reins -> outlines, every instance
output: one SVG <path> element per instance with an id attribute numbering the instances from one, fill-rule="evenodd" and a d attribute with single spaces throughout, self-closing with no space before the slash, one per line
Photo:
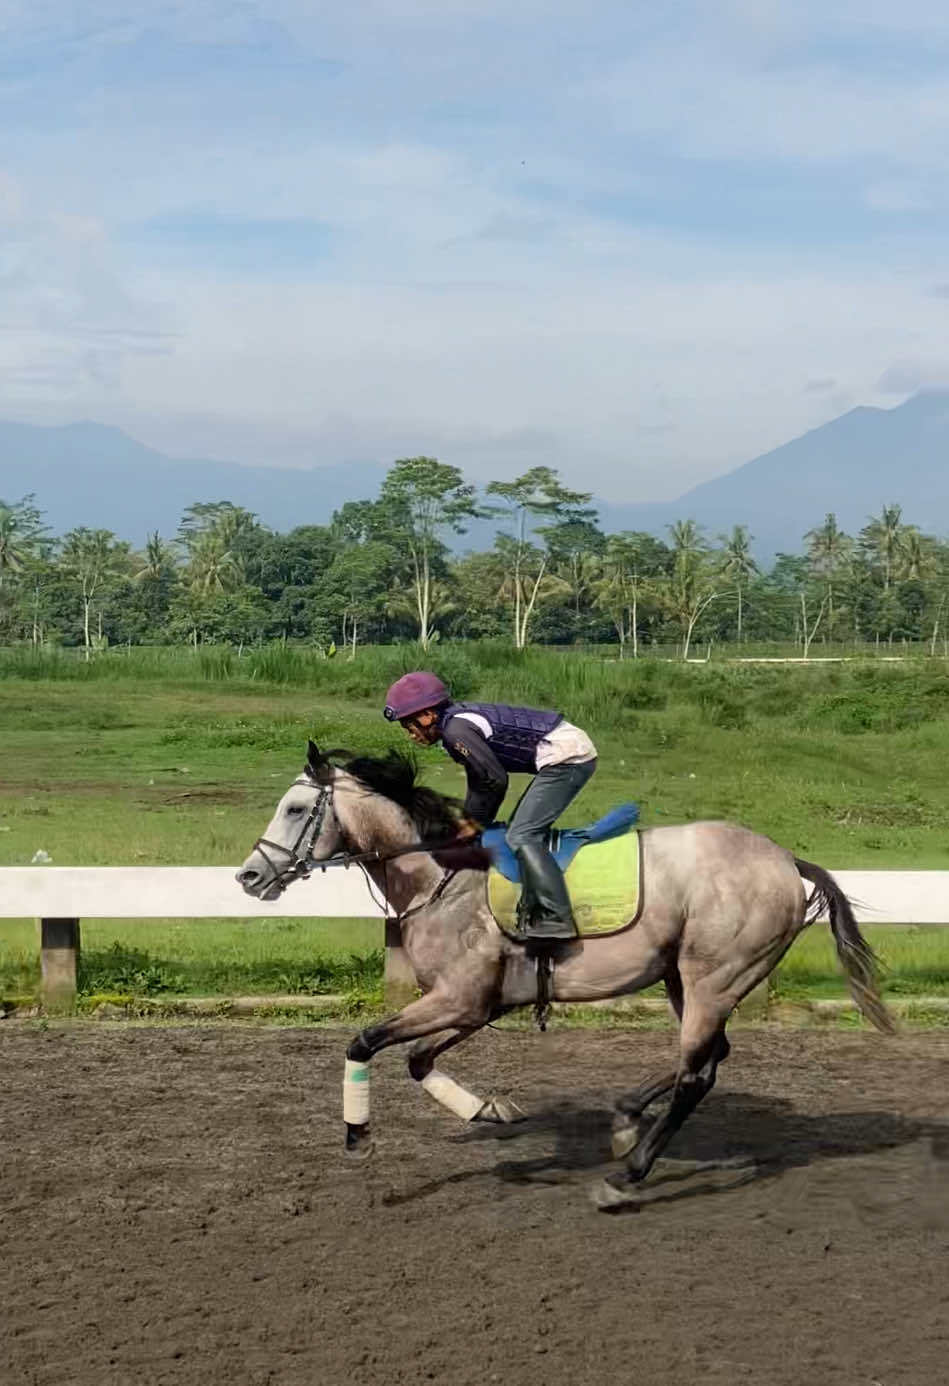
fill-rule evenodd
<path id="1" fill-rule="evenodd" d="M 376 863 L 384 866 L 391 860 L 414 853 L 434 854 L 438 851 L 461 845 L 458 839 L 452 839 L 442 843 L 416 843 L 388 852 L 375 851 L 359 853 L 344 853 L 336 854 L 322 861 L 310 863 L 312 868 L 324 871 L 331 866 L 342 866 L 345 870 L 354 864 L 363 871 L 372 896 L 372 881 L 366 868 L 368 863 Z M 453 868 L 443 868 L 442 875 L 434 888 L 422 902 L 411 906 L 393 916 L 400 925 L 406 920 L 437 902 L 459 872 Z M 383 870 L 383 894 L 387 905 L 389 898 L 387 873 Z"/>
<path id="2" fill-rule="evenodd" d="M 316 861 L 310 855 L 321 832 L 328 809 L 336 817 L 331 786 L 325 784 L 320 791 L 293 844 L 289 847 L 265 838 L 258 839 L 255 846 L 269 866 L 273 876 L 270 886 L 276 886 L 281 893 L 296 879 L 306 879 L 316 870 L 325 873 L 328 868 L 357 866 L 364 870 L 368 864 L 384 864 L 403 856 L 420 853 L 431 855 L 441 851 L 477 844 L 478 838 L 464 839 L 453 838 L 438 842 L 417 842 L 389 850 L 374 849 L 356 853 L 340 852 Z M 457 869 L 446 868 L 431 896 L 421 905 L 413 907 L 397 916 L 400 921 L 437 900 L 457 873 Z M 289 859 L 281 870 L 269 855 L 275 851 Z M 312 780 L 308 777 L 295 783 L 312 785 Z"/>
<path id="3" fill-rule="evenodd" d="M 352 865 L 361 865 L 372 862 L 384 863 L 409 854 L 422 853 L 433 854 L 451 849 L 477 845 L 478 839 L 474 838 L 466 839 L 451 838 L 440 842 L 419 842 L 388 851 L 375 850 L 358 853 L 338 853 L 318 861 L 308 861 L 308 867 L 312 870 L 325 871 L 328 867 L 340 866 L 347 868 Z"/>

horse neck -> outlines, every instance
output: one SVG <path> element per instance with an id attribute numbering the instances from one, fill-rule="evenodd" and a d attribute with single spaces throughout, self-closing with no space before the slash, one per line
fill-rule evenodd
<path id="1" fill-rule="evenodd" d="M 359 785 L 350 776 L 340 773 L 335 798 L 337 817 L 348 841 L 357 852 L 394 852 L 419 840 L 419 833 L 410 815 L 394 802 Z M 442 873 L 428 852 L 418 852 L 367 865 L 369 874 L 397 913 L 403 913 L 425 889 L 435 890 Z"/>

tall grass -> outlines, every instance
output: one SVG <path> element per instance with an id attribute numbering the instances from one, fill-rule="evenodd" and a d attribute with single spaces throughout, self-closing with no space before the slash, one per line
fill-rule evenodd
<path id="1" fill-rule="evenodd" d="M 925 667 L 934 679 L 945 680 L 945 662 L 925 658 L 925 651 L 908 649 L 902 663 L 892 664 L 875 657 L 872 646 L 845 650 L 850 664 L 777 667 L 729 662 L 740 647 L 722 647 L 708 665 L 683 664 L 673 648 L 652 647 L 637 659 L 618 659 L 615 646 L 569 647 L 534 646 L 518 652 L 507 641 L 447 642 L 425 651 L 415 643 L 360 647 L 353 659 L 346 652 L 330 658 L 321 648 L 282 641 L 239 650 L 231 645 L 111 647 L 85 658 L 81 649 L 0 647 L 0 678 L 93 682 L 118 678 L 168 682 L 210 682 L 309 686 L 365 698 L 410 669 L 429 666 L 440 670 L 458 697 L 470 696 L 501 679 L 520 695 L 581 696 L 626 688 L 657 679 L 682 683 L 712 676 L 740 689 L 759 678 L 782 681 L 797 668 L 806 668 L 808 678 L 847 676 L 860 669 L 865 679 L 912 674 Z M 761 647 L 777 657 L 794 654 L 794 646 Z M 750 656 L 752 647 L 741 646 L 740 654 Z"/>

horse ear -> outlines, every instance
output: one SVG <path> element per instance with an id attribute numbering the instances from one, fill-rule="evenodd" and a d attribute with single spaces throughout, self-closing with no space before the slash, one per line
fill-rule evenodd
<path id="1" fill-rule="evenodd" d="M 326 758 L 312 739 L 308 740 L 307 755 L 307 767 L 314 775 L 327 765 Z"/>

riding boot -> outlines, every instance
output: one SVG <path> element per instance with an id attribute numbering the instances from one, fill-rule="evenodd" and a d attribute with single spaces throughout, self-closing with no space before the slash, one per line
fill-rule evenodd
<path id="1" fill-rule="evenodd" d="M 535 944 L 554 943 L 576 939 L 577 931 L 563 874 L 555 859 L 542 843 L 528 843 L 518 847 L 516 854 L 521 867 L 522 890 L 532 900 L 533 908 L 525 917 L 525 927 L 521 932 L 525 941 Z"/>

